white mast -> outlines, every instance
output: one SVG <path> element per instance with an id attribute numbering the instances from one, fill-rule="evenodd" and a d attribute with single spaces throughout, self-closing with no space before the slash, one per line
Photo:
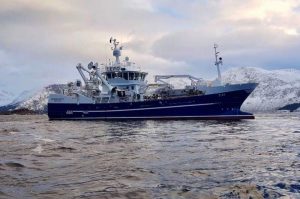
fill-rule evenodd
<path id="1" fill-rule="evenodd" d="M 117 57 L 116 58 L 115 64 L 116 62 L 116 64 L 120 64 L 120 60 L 119 58 L 121 55 L 121 51 L 123 47 L 123 46 L 118 47 L 119 43 L 117 40 L 111 37 L 110 39 L 110 43 L 113 43 L 114 47 L 110 48 L 113 50 L 113 56 Z"/>
<path id="2" fill-rule="evenodd" d="M 219 57 L 218 56 L 219 52 L 217 52 L 218 45 L 216 44 L 214 44 L 215 54 L 215 60 L 216 58 L 215 63 L 216 67 L 217 65 L 218 76 L 218 80 L 221 85 L 222 78 L 221 77 L 220 67 L 219 66 L 223 64 L 222 59 L 222 57 L 217 58 Z"/>

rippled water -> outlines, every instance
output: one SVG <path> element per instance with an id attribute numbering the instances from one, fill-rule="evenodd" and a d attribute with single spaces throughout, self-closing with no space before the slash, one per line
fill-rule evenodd
<path id="1" fill-rule="evenodd" d="M 22 116 L 18 115 L 0 116 L 0 198 L 248 198 L 287 198 L 300 198 L 300 118 L 299 114 L 280 114 L 258 115 L 255 120 L 225 122 L 215 121 L 199 121 L 195 120 L 187 121 L 116 121 L 112 122 L 104 121 L 48 121 L 47 116 Z"/>

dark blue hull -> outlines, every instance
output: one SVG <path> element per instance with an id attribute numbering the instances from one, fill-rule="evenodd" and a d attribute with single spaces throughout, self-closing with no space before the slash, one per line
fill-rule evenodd
<path id="1" fill-rule="evenodd" d="M 250 89 L 227 92 L 216 94 L 176 98 L 172 99 L 156 100 L 140 102 L 113 103 L 91 104 L 78 104 L 56 103 L 48 103 L 48 113 L 49 119 L 61 120 L 72 119 L 70 120 L 85 119 L 99 119 L 103 120 L 108 119 L 255 119 L 252 114 L 240 111 L 240 106 L 252 91 L 255 87 Z"/>

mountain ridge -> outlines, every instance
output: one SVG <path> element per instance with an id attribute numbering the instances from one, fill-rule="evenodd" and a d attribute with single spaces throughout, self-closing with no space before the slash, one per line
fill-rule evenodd
<path id="1" fill-rule="evenodd" d="M 3 89 L 4 90 L 0 90 L 0 106 L 9 104 L 14 98 L 16 96 L 12 93 Z"/>
<path id="2" fill-rule="evenodd" d="M 294 69 L 286 69 L 268 70 L 260 68 L 254 67 L 238 67 L 227 70 L 223 75 L 223 83 L 237 83 L 256 82 L 260 84 L 257 87 L 245 101 L 242 106 L 242 110 L 253 112 L 261 112 L 274 111 L 286 105 L 300 102 L 300 70 Z"/>

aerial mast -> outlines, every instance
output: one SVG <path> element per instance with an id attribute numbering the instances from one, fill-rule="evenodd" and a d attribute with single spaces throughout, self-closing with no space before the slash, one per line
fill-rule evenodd
<path id="1" fill-rule="evenodd" d="M 218 54 L 221 52 L 217 52 L 218 45 L 216 44 L 214 44 L 215 56 L 215 65 L 217 66 L 218 76 L 218 80 L 221 84 L 222 78 L 221 79 L 220 65 L 221 65 L 223 64 L 222 59 L 222 57 L 218 57 Z"/>
<path id="2" fill-rule="evenodd" d="M 121 55 L 121 51 L 123 48 L 123 46 L 118 47 L 119 43 L 116 39 L 111 37 L 110 39 L 110 43 L 112 43 L 114 47 L 110 48 L 113 50 L 113 56 L 117 57 L 116 58 L 115 64 L 116 62 L 116 64 L 120 64 L 120 58 L 119 58 Z"/>

